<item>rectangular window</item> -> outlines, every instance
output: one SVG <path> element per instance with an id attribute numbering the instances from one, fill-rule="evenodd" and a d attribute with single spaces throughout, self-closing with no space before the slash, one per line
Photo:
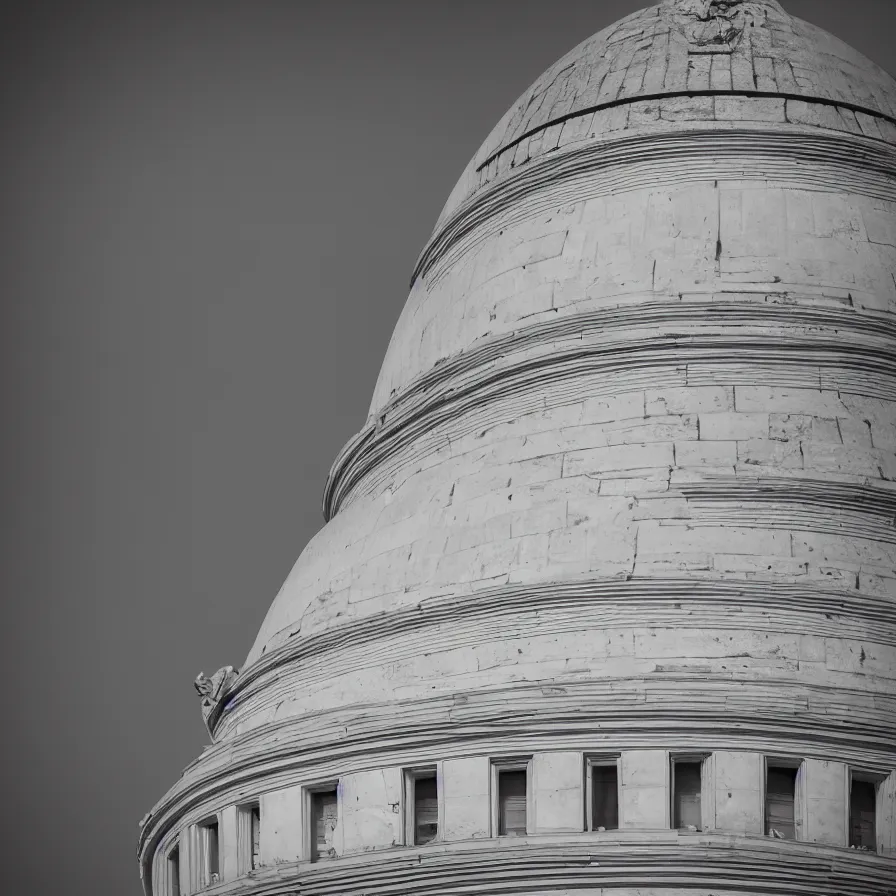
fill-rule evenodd
<path id="1" fill-rule="evenodd" d="M 251 857 L 251 869 L 254 870 L 258 868 L 260 864 L 260 839 L 261 835 L 260 812 L 260 806 L 257 804 L 251 808 L 250 819 L 250 826 L 251 846 L 252 850 Z"/>
<path id="2" fill-rule="evenodd" d="M 766 768 L 765 809 L 765 835 L 781 839 L 796 839 L 796 797 L 799 766 L 773 764 L 769 761 Z"/>
<path id="3" fill-rule="evenodd" d="M 872 776 L 851 772 L 850 779 L 849 810 L 849 845 L 858 849 L 873 851 L 877 850 L 876 810 L 878 781 Z"/>
<path id="4" fill-rule="evenodd" d="M 338 822 L 338 809 L 337 788 L 334 784 L 324 788 L 316 789 L 310 793 L 310 861 L 317 861 L 332 855 L 333 843 L 333 834 Z"/>
<path id="5" fill-rule="evenodd" d="M 239 874 L 245 874 L 260 867 L 260 838 L 261 834 L 260 817 L 260 806 L 257 802 L 238 807 L 238 862 Z"/>
<path id="6" fill-rule="evenodd" d="M 220 879 L 219 854 L 219 826 L 217 818 L 213 818 L 201 823 L 198 827 L 199 839 L 200 869 L 200 886 L 205 887 L 218 883 Z"/>
<path id="7" fill-rule="evenodd" d="M 528 774 L 529 760 L 514 761 L 495 763 L 493 767 L 495 779 L 496 803 L 494 811 L 498 836 L 525 836 L 527 832 L 528 814 Z"/>
<path id="8" fill-rule="evenodd" d="M 167 871 L 168 885 L 167 890 L 168 896 L 181 896 L 180 881 L 180 856 L 179 843 L 170 850 L 167 859 Z"/>
<path id="9" fill-rule="evenodd" d="M 614 758 L 589 758 L 586 763 L 586 831 L 615 830 L 619 828 L 618 769 L 618 760 Z"/>
<path id="10" fill-rule="evenodd" d="M 428 768 L 407 770 L 404 777 L 405 785 L 405 842 L 409 845 L 421 845 L 434 841 L 438 835 L 438 817 L 439 813 L 437 777 L 436 768 Z"/>
<path id="11" fill-rule="evenodd" d="M 672 792 L 673 796 L 672 813 L 672 823 L 674 828 L 684 830 L 702 830 L 702 809 L 701 805 L 702 787 L 702 760 L 687 758 L 673 759 L 671 768 L 672 772 Z"/>

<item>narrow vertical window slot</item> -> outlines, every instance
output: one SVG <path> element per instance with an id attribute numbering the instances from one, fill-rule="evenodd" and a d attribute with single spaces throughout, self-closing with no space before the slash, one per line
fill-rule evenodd
<path id="1" fill-rule="evenodd" d="M 527 831 L 527 771 L 523 769 L 498 769 L 498 836 L 524 836 Z"/>
<path id="2" fill-rule="evenodd" d="M 854 848 L 869 851 L 877 851 L 877 782 L 870 777 L 851 773 L 850 780 L 849 811 L 849 845 Z"/>
<path id="3" fill-rule="evenodd" d="M 200 869 L 200 880 L 201 886 L 206 887 L 218 883 L 220 879 L 219 854 L 219 826 L 217 818 L 213 818 L 201 823 L 199 827 Z"/>
<path id="4" fill-rule="evenodd" d="M 179 843 L 170 850 L 167 859 L 167 875 L 168 883 L 167 890 L 168 896 L 181 896 L 180 881 L 180 852 Z"/>
<path id="5" fill-rule="evenodd" d="M 675 759 L 672 764 L 672 789 L 673 793 L 672 822 L 674 828 L 682 830 L 702 830 L 702 761 L 689 759 Z"/>
<path id="6" fill-rule="evenodd" d="M 250 831 L 251 853 L 250 866 L 252 871 L 260 867 L 261 823 L 260 806 L 257 804 L 251 807 L 250 814 Z"/>
<path id="7" fill-rule="evenodd" d="M 423 776 L 415 776 L 413 780 L 413 839 L 414 845 L 422 845 L 435 840 L 438 834 L 438 805 L 437 780 L 435 774 Z"/>
<path id="8" fill-rule="evenodd" d="M 261 825 L 260 803 L 251 803 L 238 807 L 238 871 L 241 876 L 260 867 Z"/>
<path id="9" fill-rule="evenodd" d="M 338 809 L 337 788 L 333 786 L 326 789 L 316 790 L 310 793 L 310 800 L 311 840 L 309 852 L 311 861 L 318 861 L 334 854 L 333 847 L 333 835 L 338 822 Z"/>
<path id="10" fill-rule="evenodd" d="M 615 830 L 619 828 L 618 763 L 616 759 L 601 759 L 595 758 L 587 760 L 586 817 L 586 830 L 593 831 Z"/>
<path id="11" fill-rule="evenodd" d="M 766 771 L 765 806 L 765 835 L 782 839 L 796 840 L 796 798 L 798 766 L 780 766 L 768 763 Z"/>

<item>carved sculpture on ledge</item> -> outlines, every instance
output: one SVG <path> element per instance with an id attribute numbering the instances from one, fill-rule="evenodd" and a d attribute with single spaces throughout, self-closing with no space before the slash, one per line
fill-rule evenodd
<path id="1" fill-rule="evenodd" d="M 214 740 L 213 732 L 208 722 L 210 716 L 215 707 L 237 679 L 240 673 L 231 666 L 225 666 L 208 678 L 202 671 L 194 681 L 194 686 L 201 699 L 201 710 L 203 718 L 210 736 Z"/>
<path id="2" fill-rule="evenodd" d="M 685 35 L 693 53 L 730 53 L 734 51 L 742 39 L 748 18 L 761 21 L 760 3 L 750 0 L 675 0 L 674 9 L 678 26 Z"/>

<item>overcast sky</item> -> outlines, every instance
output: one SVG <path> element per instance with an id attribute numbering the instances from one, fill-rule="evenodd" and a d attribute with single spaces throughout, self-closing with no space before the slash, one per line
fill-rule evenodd
<path id="1" fill-rule="evenodd" d="M 4 231 L 0 256 L 4 446 L 3 632 L 4 868 L 0 890 L 25 896 L 137 896 L 136 824 L 207 742 L 192 681 L 198 672 L 243 662 L 266 610 L 299 553 L 321 524 L 320 498 L 329 463 L 363 422 L 379 365 L 404 300 L 412 265 L 459 173 L 501 114 L 550 63 L 589 35 L 644 5 L 636 0 L 410 0 L 92 3 L 22 3 L 4 14 L 0 52 Z M 784 0 L 787 9 L 832 31 L 894 73 L 894 0 Z"/>

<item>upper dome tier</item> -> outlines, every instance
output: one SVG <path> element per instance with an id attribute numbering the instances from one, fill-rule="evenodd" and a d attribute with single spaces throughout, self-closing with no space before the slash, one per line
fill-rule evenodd
<path id="1" fill-rule="evenodd" d="M 567 53 L 534 82 L 500 120 L 471 161 L 448 200 L 439 220 L 439 225 L 477 188 L 476 170 L 493 157 L 516 145 L 522 138 L 589 111 L 642 98 L 695 93 L 755 93 L 832 101 L 896 117 L 896 82 L 888 73 L 838 38 L 816 26 L 788 14 L 776 0 L 667 0 L 660 4 L 639 11 L 603 29 Z"/>
<path id="2" fill-rule="evenodd" d="M 896 81 L 885 71 L 839 39 L 813 25 L 789 15 L 776 0 L 669 0 L 633 14 L 586 40 L 548 69 L 504 115 L 467 167 L 450 196 L 414 272 L 411 293 L 389 347 L 371 405 L 371 419 L 423 374 L 484 338 L 517 328 L 521 318 L 532 313 L 530 305 L 485 308 L 488 298 L 475 294 L 483 259 L 470 250 L 472 230 L 482 232 L 484 218 L 501 225 L 497 196 L 515 198 L 542 188 L 532 169 L 545 169 L 573 151 L 647 134 L 744 128 L 778 131 L 834 129 L 896 143 Z M 457 263 L 462 253 L 467 282 L 459 283 L 455 268 L 451 291 L 445 291 L 440 268 Z M 627 166 L 643 154 L 637 145 L 619 164 Z"/>

